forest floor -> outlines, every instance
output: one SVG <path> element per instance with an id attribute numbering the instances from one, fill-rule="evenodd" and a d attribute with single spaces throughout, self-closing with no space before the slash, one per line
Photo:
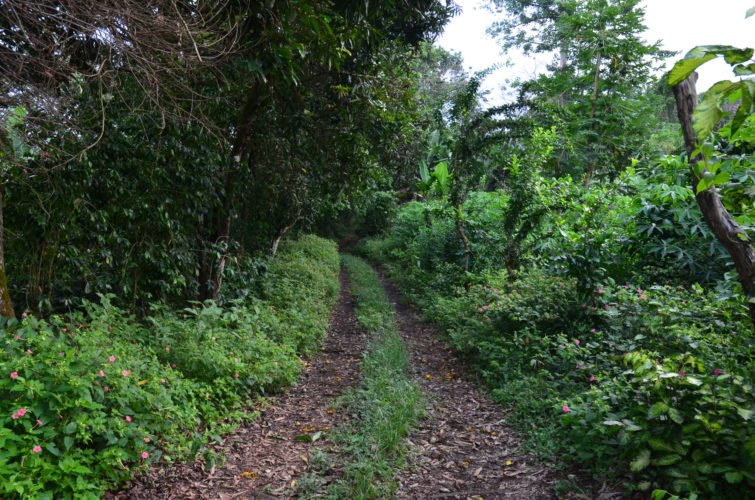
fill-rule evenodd
<path id="1" fill-rule="evenodd" d="M 107 499 L 262 499 L 296 497 L 296 482 L 308 473 L 310 460 L 317 449 L 337 453 L 327 433 L 349 419 L 337 403 L 338 397 L 359 382 L 360 365 L 367 334 L 357 323 L 347 280 L 342 271 L 340 298 L 331 315 L 328 333 L 323 350 L 308 362 L 298 383 L 282 395 L 266 399 L 258 418 L 241 426 L 221 444 L 214 445 L 216 453 L 226 455 L 225 465 L 206 471 L 202 460 L 187 464 L 154 467 L 147 473 L 132 480 L 127 490 L 108 494 Z M 396 497 L 408 499 L 556 499 L 555 485 L 567 475 L 564 471 L 556 472 L 520 451 L 520 438 L 506 423 L 506 413 L 483 394 L 450 348 L 438 339 L 434 329 L 417 318 L 411 306 L 402 302 L 397 289 L 383 278 L 383 284 L 396 311 L 399 329 L 409 348 L 413 375 L 427 396 L 427 409 L 419 427 L 409 436 L 410 450 L 407 467 L 399 473 Z M 619 493 L 606 491 L 605 487 L 589 496 L 573 491 L 562 494 L 561 499 L 618 498 Z M 342 466 L 334 465 L 325 472 L 325 487 L 342 476 Z M 313 443 L 296 438 L 319 432 L 323 437 Z"/>

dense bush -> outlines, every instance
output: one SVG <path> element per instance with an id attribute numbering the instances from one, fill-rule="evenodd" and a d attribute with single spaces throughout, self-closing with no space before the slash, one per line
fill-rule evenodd
<path id="1" fill-rule="evenodd" d="M 151 316 L 140 322 L 112 304 L 109 296 L 103 296 L 100 303 L 86 303 L 83 311 L 41 320 L 29 315 L 20 320 L 3 320 L 0 359 L 0 493 L 4 498 L 98 498 L 104 489 L 117 486 L 138 469 L 159 460 L 192 459 L 207 438 L 214 437 L 243 415 L 240 411 L 250 396 L 275 390 L 294 381 L 302 365 L 298 355 L 316 348 L 325 330 L 329 310 L 338 292 L 338 258 L 334 244 L 311 236 L 284 245 L 278 256 L 267 264 L 268 271 L 260 283 L 266 294 L 260 298 L 249 297 L 223 308 L 210 303 L 178 313 L 155 307 Z"/>
<path id="2" fill-rule="evenodd" d="M 465 275 L 451 259 L 424 260 L 421 255 L 454 242 L 438 212 L 415 203 L 400 210 L 388 239 L 364 239 L 357 251 L 386 264 L 414 303 L 446 333 L 448 339 L 488 384 L 495 399 L 514 410 L 509 419 L 528 434 L 526 447 L 546 458 L 573 460 L 632 474 L 632 484 L 639 489 L 661 488 L 677 493 L 696 493 L 707 498 L 739 498 L 743 487 L 755 487 L 755 367 L 752 330 L 743 301 L 729 299 L 714 287 L 686 282 L 632 267 L 643 260 L 620 238 L 636 229 L 634 223 L 621 227 L 626 214 L 637 207 L 627 195 L 602 192 L 584 194 L 548 224 L 560 224 L 559 233 L 549 235 L 549 241 L 513 281 L 501 265 L 486 264 Z M 623 244 L 627 255 L 616 255 Z"/>

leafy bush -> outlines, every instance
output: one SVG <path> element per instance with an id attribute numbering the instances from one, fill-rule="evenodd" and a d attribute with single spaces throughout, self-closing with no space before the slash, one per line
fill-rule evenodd
<path id="1" fill-rule="evenodd" d="M 755 370 L 752 354 L 753 338 L 743 303 L 722 298 L 717 290 L 705 290 L 697 284 L 656 285 L 635 282 L 616 283 L 605 275 L 614 267 L 609 253 L 616 248 L 616 237 L 582 235 L 577 246 L 600 246 L 608 265 L 578 280 L 578 262 L 572 269 L 544 259 L 545 268 L 530 266 L 513 282 L 506 272 L 488 266 L 488 271 L 465 275 L 451 263 L 426 268 L 416 265 L 411 251 L 419 235 L 400 227 L 385 241 L 368 240 L 358 247 L 363 254 L 383 258 L 412 301 L 446 332 L 448 339 L 490 386 L 494 398 L 513 409 L 510 420 L 528 434 L 526 447 L 546 458 L 567 457 L 572 460 L 632 471 L 636 488 L 664 488 L 678 494 L 693 493 L 716 498 L 737 498 L 744 483 L 753 486 L 755 402 L 752 386 Z M 618 224 L 601 215 L 595 222 L 600 233 Z M 565 228 L 575 222 L 566 217 Z"/>
<path id="2" fill-rule="evenodd" d="M 192 459 L 203 442 L 242 416 L 242 404 L 253 394 L 276 390 L 294 381 L 302 365 L 298 355 L 319 345 L 337 289 L 338 258 L 334 244 L 311 236 L 284 245 L 278 257 L 268 264 L 268 274 L 261 280 L 267 298 L 248 298 L 224 308 L 209 304 L 178 313 L 154 306 L 152 315 L 141 322 L 111 304 L 111 296 L 103 296 L 100 304 L 86 303 L 83 311 L 43 320 L 28 315 L 21 320 L 1 320 L 0 329 L 0 493 L 4 498 L 99 498 L 104 489 L 115 487 L 130 477 L 131 472 L 159 460 Z"/>

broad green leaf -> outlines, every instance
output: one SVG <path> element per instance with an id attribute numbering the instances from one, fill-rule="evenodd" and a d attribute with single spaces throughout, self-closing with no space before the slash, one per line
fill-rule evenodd
<path id="1" fill-rule="evenodd" d="M 635 459 L 631 462 L 630 467 L 633 472 L 638 472 L 646 468 L 650 463 L 650 459 L 651 453 L 649 449 L 642 449 L 639 453 Z"/>
<path id="2" fill-rule="evenodd" d="M 675 408 L 669 408 L 668 414 L 670 419 L 676 423 L 678 424 L 682 424 L 684 420 L 682 415 L 680 411 Z"/>
<path id="3" fill-rule="evenodd" d="M 725 480 L 731 484 L 735 484 L 741 482 L 743 478 L 743 474 L 741 472 L 735 471 L 725 472 Z"/>
<path id="4" fill-rule="evenodd" d="M 752 419 L 755 413 L 754 411 L 743 408 L 737 408 L 737 412 L 744 420 L 748 420 Z"/>
<path id="5" fill-rule="evenodd" d="M 430 181 L 430 177 L 429 170 L 426 163 L 423 158 L 420 161 L 420 176 L 423 183 L 426 184 Z"/>
<path id="6" fill-rule="evenodd" d="M 669 454 L 654 460 L 651 462 L 655 465 L 666 466 L 671 465 L 681 460 L 683 458 L 677 454 Z"/>
<path id="7" fill-rule="evenodd" d="M 755 63 L 748 64 L 739 64 L 733 68 L 735 75 L 740 76 L 747 76 L 755 74 Z"/>
<path id="8" fill-rule="evenodd" d="M 602 425 L 611 426 L 623 426 L 624 424 L 622 422 L 614 420 L 607 420 L 602 422 Z"/>
<path id="9" fill-rule="evenodd" d="M 652 450 L 659 451 L 663 451 L 672 453 L 676 453 L 676 449 L 666 441 L 662 439 L 658 438 L 652 438 L 648 440 L 648 444 Z"/>
<path id="10" fill-rule="evenodd" d="M 740 48 L 733 48 L 723 53 L 726 62 L 731 65 L 742 63 L 751 59 L 755 51 L 754 49 L 750 48 L 738 49 Z"/>
<path id="11" fill-rule="evenodd" d="M 721 101 L 724 95 L 735 85 L 728 81 L 722 81 L 714 85 L 705 95 L 702 101 L 695 110 L 693 116 L 693 127 L 698 138 L 702 140 L 708 137 L 716 125 L 724 115 L 721 105 Z"/>
<path id="12" fill-rule="evenodd" d="M 669 408 L 667 404 L 663 402 L 657 402 L 650 408 L 649 413 L 649 417 L 657 416 L 663 414 L 667 412 Z"/>
<path id="13" fill-rule="evenodd" d="M 677 62 L 669 73 L 668 84 L 670 86 L 674 86 L 685 80 L 693 71 L 706 62 L 717 57 L 713 54 L 708 53 L 699 58 L 687 59 L 683 59 Z"/>

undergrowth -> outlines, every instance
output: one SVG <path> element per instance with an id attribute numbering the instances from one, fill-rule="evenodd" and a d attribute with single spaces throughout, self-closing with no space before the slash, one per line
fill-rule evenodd
<path id="1" fill-rule="evenodd" d="M 317 349 L 325 332 L 329 311 L 338 296 L 338 256 L 333 242 L 309 236 L 284 244 L 276 258 L 269 261 L 259 296 L 247 296 L 221 308 L 209 302 L 177 312 L 156 306 L 152 315 L 141 322 L 113 305 L 110 296 L 101 297 L 101 303 L 85 303 L 81 311 L 42 320 L 26 313 L 20 322 L 14 319 L 0 321 L 0 498 L 98 498 L 156 462 L 186 461 L 201 457 L 209 469 L 219 458 L 203 445 L 209 440 L 221 441 L 220 434 L 231 431 L 235 422 L 255 417 L 246 404 L 259 395 L 274 392 L 293 382 L 301 370 L 300 354 Z"/>
<path id="2" fill-rule="evenodd" d="M 345 397 L 345 406 L 353 419 L 335 432 L 334 440 L 344 453 L 341 459 L 346 465 L 344 477 L 329 490 L 329 495 L 336 498 L 370 499 L 389 497 L 395 490 L 395 475 L 404 463 L 406 447 L 404 438 L 420 418 L 424 407 L 424 401 L 421 389 L 410 380 L 407 373 L 408 363 L 407 350 L 397 330 L 394 311 L 374 270 L 361 259 L 351 256 L 343 256 L 342 260 L 352 280 L 352 293 L 357 301 L 356 315 L 359 322 L 369 333 L 371 337 L 365 357 L 361 384 Z"/>

